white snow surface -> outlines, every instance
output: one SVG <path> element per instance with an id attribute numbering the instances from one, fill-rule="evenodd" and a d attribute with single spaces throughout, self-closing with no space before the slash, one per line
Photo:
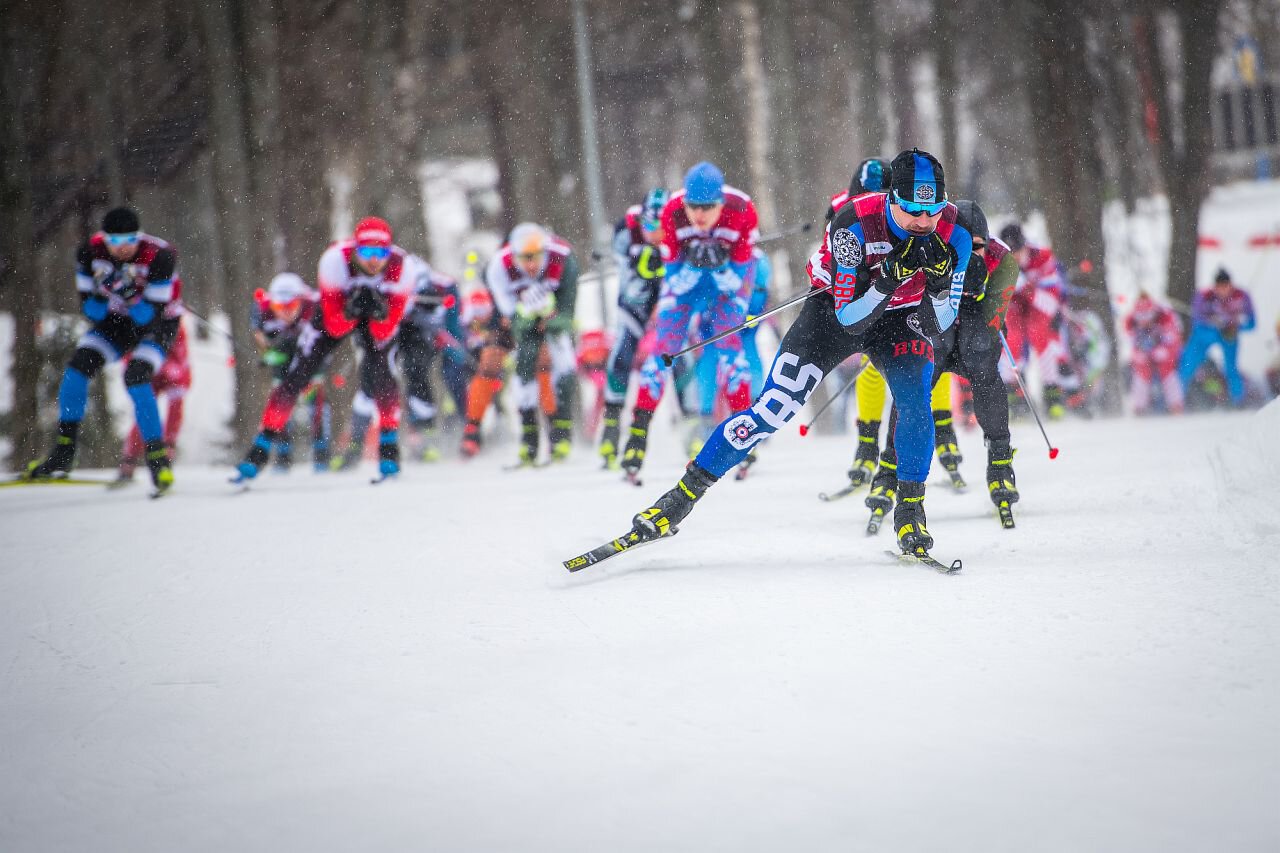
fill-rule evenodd
<path id="1" fill-rule="evenodd" d="M 264 476 L 251 494 L 231 496 L 222 470 L 180 465 L 175 494 L 156 503 L 133 491 L 67 486 L 0 488 L 0 768 L 0 851 L 985 851 L 1259 851 L 1280 849 L 1280 689 L 1277 685 L 1278 403 L 1258 413 L 1049 424 L 1062 455 L 1051 462 L 1034 424 L 1017 424 L 1018 529 L 1000 531 L 982 488 L 984 455 L 976 433 L 962 433 L 969 493 L 932 485 L 927 507 L 940 558 L 964 557 L 965 570 L 950 578 L 888 557 L 890 530 L 868 541 L 860 498 L 823 505 L 815 493 L 840 487 L 851 451 L 849 438 L 779 436 L 746 482 L 722 481 L 674 538 L 570 575 L 559 562 L 626 530 L 630 515 L 674 482 L 683 462 L 672 430 L 659 423 L 643 490 L 598 470 L 585 447 L 566 465 L 535 471 L 501 472 L 509 446 L 471 461 L 410 468 L 399 482 L 369 487 L 367 474 Z"/>

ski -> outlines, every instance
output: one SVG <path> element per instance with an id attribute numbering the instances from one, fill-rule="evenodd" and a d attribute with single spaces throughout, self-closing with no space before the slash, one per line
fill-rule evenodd
<path id="1" fill-rule="evenodd" d="M 919 548 L 914 552 L 909 553 L 905 552 L 884 551 L 887 555 L 898 558 L 901 562 L 909 562 L 928 567 L 942 574 L 956 574 L 962 569 L 962 561 L 958 558 L 949 565 L 941 562 L 929 555 L 924 548 Z"/>
<path id="2" fill-rule="evenodd" d="M 388 481 L 397 479 L 398 475 L 398 472 L 391 474 L 380 474 L 370 479 L 370 485 L 378 485 Z"/>
<path id="3" fill-rule="evenodd" d="M 531 462 L 525 461 L 522 461 L 510 464 L 503 465 L 502 470 L 506 472 L 512 472 L 522 470 L 535 470 L 547 467 L 553 463 L 549 461 Z"/>
<path id="4" fill-rule="evenodd" d="M 153 500 L 157 500 L 170 494 L 170 488 L 166 488 L 164 489 L 152 489 L 148 494 L 149 499 Z"/>
<path id="5" fill-rule="evenodd" d="M 860 488 L 864 484 L 860 483 L 852 483 L 837 491 L 829 494 L 821 491 L 818 495 L 819 500 L 826 502 L 836 501 L 851 494 Z"/>
<path id="6" fill-rule="evenodd" d="M 1014 529 L 1015 523 L 1010 503 L 1007 501 L 1001 501 L 997 506 L 998 516 L 1003 529 Z"/>
<path id="7" fill-rule="evenodd" d="M 633 486 L 639 487 L 643 486 L 643 482 L 639 475 L 639 470 L 625 470 L 621 481 Z"/>
<path id="8" fill-rule="evenodd" d="M 659 539 L 641 539 L 639 535 L 635 530 L 631 530 L 623 536 L 603 544 L 584 553 L 563 562 L 563 566 L 570 572 L 576 572 L 624 552 L 645 545 L 661 540 Z"/>
<path id="9" fill-rule="evenodd" d="M 872 510 L 866 529 L 866 536 L 874 536 L 878 533 L 886 514 L 885 509 L 877 508 Z"/>
<path id="10" fill-rule="evenodd" d="M 54 477 L 31 479 L 21 477 L 0 482 L 0 487 L 13 486 L 58 485 L 85 485 L 108 486 L 114 481 L 100 479 L 67 477 Z"/>
<path id="11" fill-rule="evenodd" d="M 959 471 L 955 469 L 945 469 L 950 479 L 951 486 L 958 492 L 963 492 L 967 490 L 967 483 L 963 478 Z"/>
<path id="12" fill-rule="evenodd" d="M 735 472 L 735 481 L 741 481 L 746 479 L 751 468 L 757 460 L 755 453 L 751 452 L 738 466 Z"/>

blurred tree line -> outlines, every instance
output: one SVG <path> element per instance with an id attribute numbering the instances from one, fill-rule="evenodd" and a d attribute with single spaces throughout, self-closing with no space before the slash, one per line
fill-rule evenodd
<path id="1" fill-rule="evenodd" d="M 235 338 L 248 342 L 247 296 L 287 267 L 310 278 L 325 243 L 353 216 L 380 214 L 392 221 L 400 245 L 426 254 L 428 244 L 419 169 L 425 161 L 486 157 L 497 165 L 503 227 L 528 218 L 546 223 L 583 249 L 591 244 L 571 2 L 469 0 L 144 0 L 97 4 L 60 0 L 0 0 L 0 176 L 0 305 L 15 321 L 11 434 L 18 461 L 42 451 L 48 434 L 38 428 L 40 312 L 76 310 L 70 267 L 74 246 L 96 228 L 103 210 L 125 201 L 139 208 L 145 228 L 178 244 L 187 302 L 202 314 L 225 309 Z M 1280 19 L 1278 0 L 1075 0 L 899 0 L 889 3 L 794 0 L 585 0 L 605 209 L 614 218 L 653 185 L 676 186 L 689 164 L 710 158 L 758 201 L 763 232 L 816 220 L 860 159 L 918 145 L 940 156 L 951 196 L 977 198 L 990 213 L 1045 212 L 1053 244 L 1100 312 L 1111 317 L 1102 286 L 1102 204 L 1164 192 L 1174 215 L 1170 294 L 1187 302 L 1193 286 L 1196 211 L 1209 186 L 1210 71 L 1226 46 L 1222 11 L 1262 22 Z M 253 431 L 266 387 L 261 370 L 237 360 L 237 431 Z M 774 243 L 784 280 L 797 288 L 813 235 Z M 345 176 L 350 194 L 335 199 L 335 173 Z"/>

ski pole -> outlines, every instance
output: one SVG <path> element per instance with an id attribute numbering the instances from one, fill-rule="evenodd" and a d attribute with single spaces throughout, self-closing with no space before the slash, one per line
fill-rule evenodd
<path id="1" fill-rule="evenodd" d="M 788 228 L 781 229 L 759 237 L 755 241 L 756 245 L 767 242 L 773 241 L 798 234 L 809 232 L 813 226 L 813 222 L 806 222 L 799 225 Z"/>
<path id="2" fill-rule="evenodd" d="M 670 367 L 676 358 L 749 328 L 757 324 L 762 320 L 788 307 L 820 293 L 825 293 L 831 290 L 833 285 L 829 284 L 821 288 L 812 289 L 782 303 L 774 308 L 749 319 L 743 323 L 707 339 L 691 345 L 675 353 L 664 353 L 660 356 L 665 367 Z"/>
<path id="3" fill-rule="evenodd" d="M 1051 444 L 1035 405 L 1031 398 L 1023 381 L 1019 367 L 1011 352 L 1004 334 L 1002 330 L 997 330 L 1005 353 L 1009 359 L 1022 392 L 1046 442 L 1050 459 L 1056 459 L 1059 449 Z"/>
<path id="4" fill-rule="evenodd" d="M 185 312 L 189 314 L 207 328 L 217 332 L 224 336 L 229 342 L 234 350 L 239 354 L 255 360 L 261 357 L 256 353 L 252 353 L 244 349 L 232 334 L 218 326 L 194 310 L 184 303 L 183 307 Z"/>
<path id="5" fill-rule="evenodd" d="M 868 357 L 864 355 L 854 375 L 839 391 L 832 395 L 818 410 L 807 424 L 802 424 L 799 428 L 800 436 L 806 436 L 813 425 L 837 399 L 844 395 L 855 383 L 865 368 L 870 362 Z"/>

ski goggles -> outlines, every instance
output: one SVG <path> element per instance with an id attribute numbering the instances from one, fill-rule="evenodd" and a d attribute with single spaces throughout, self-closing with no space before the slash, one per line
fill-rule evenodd
<path id="1" fill-rule="evenodd" d="M 532 252 L 521 252 L 516 254 L 517 259 L 523 261 L 532 261 L 539 260 L 544 257 L 545 253 L 544 251 L 536 251 Z"/>
<path id="2" fill-rule="evenodd" d="M 363 261 L 368 261 L 385 260 L 390 256 L 391 252 L 388 247 L 372 245 L 356 246 L 355 253 L 358 258 Z"/>
<path id="3" fill-rule="evenodd" d="M 104 239 L 109 246 L 116 247 L 135 244 L 139 241 L 139 232 L 130 232 L 128 233 L 104 233 Z"/>
<path id="4" fill-rule="evenodd" d="M 301 297 L 282 302 L 273 300 L 270 303 L 270 307 L 273 313 L 278 315 L 295 313 L 301 309 L 302 305 Z"/>
<path id="5" fill-rule="evenodd" d="M 654 218 L 642 217 L 640 222 L 642 230 L 645 232 L 650 233 L 656 232 L 660 227 L 660 219 Z"/>
<path id="6" fill-rule="evenodd" d="M 715 209 L 724 203 L 720 201 L 704 203 L 695 203 L 686 201 L 684 206 L 689 209 L 699 211 L 709 211 Z"/>
<path id="7" fill-rule="evenodd" d="M 904 212 L 913 216 L 937 216 L 946 206 L 947 202 L 945 198 L 937 203 L 929 204 L 909 201 L 904 199 L 894 191 L 893 196 L 893 201 Z"/>

